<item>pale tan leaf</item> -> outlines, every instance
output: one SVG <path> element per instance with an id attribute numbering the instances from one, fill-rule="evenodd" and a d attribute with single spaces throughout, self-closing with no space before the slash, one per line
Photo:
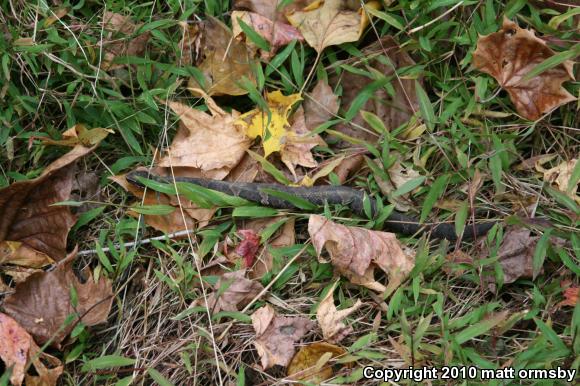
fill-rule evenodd
<path id="1" fill-rule="evenodd" d="M 302 11 L 297 11 L 286 16 L 291 24 L 300 30 L 308 44 L 320 54 L 326 47 L 343 43 L 356 41 L 360 38 L 362 31 L 361 27 L 362 21 L 362 17 L 359 12 L 343 8 L 342 0 L 325 0 L 323 4 L 317 8 L 309 7 Z"/>
<path id="2" fill-rule="evenodd" d="M 505 18 L 501 31 L 479 37 L 476 50 L 473 55 L 473 63 L 474 67 L 494 77 L 497 81 L 508 93 L 518 112 L 521 116 L 530 120 L 537 120 L 543 115 L 566 103 L 577 99 L 562 87 L 562 83 L 569 80 L 574 80 L 572 69 L 573 63 L 569 60 L 538 75 L 528 80 L 525 76 L 536 66 L 555 54 L 542 39 L 537 38 L 534 31 L 520 28 L 517 24 Z"/>
<path id="3" fill-rule="evenodd" d="M 304 103 L 304 115 L 307 129 L 313 130 L 322 124 L 333 118 L 338 113 L 339 107 L 338 97 L 334 94 L 332 88 L 324 80 L 320 80 L 309 94 Z"/>
<path id="4" fill-rule="evenodd" d="M 89 327 L 106 321 L 113 299 L 112 284 L 103 276 L 96 284 L 90 274 L 84 284 L 79 281 L 73 272 L 72 265 L 76 254 L 76 250 L 65 259 L 61 261 L 53 271 L 32 274 L 26 281 L 17 285 L 14 294 L 7 297 L 4 303 L 4 311 L 12 317 L 30 333 L 34 336 L 36 341 L 43 344 L 52 339 L 52 345 L 58 347 L 71 330 L 72 325 L 64 326 L 65 319 L 71 314 L 75 313 L 77 317 L 82 317 L 82 322 Z M 76 291 L 78 303 L 75 308 L 71 303 L 71 285 Z"/>
<path id="5" fill-rule="evenodd" d="M 311 215 L 309 220 L 308 231 L 320 260 L 325 261 L 320 257 L 323 247 L 330 253 L 330 261 L 338 272 L 348 277 L 351 281 L 375 289 L 385 287 L 374 280 L 374 269 L 377 267 L 389 275 L 389 290 L 398 287 L 414 267 L 414 256 L 410 253 L 405 253 L 395 234 L 378 231 L 373 231 L 358 227 L 350 227 L 335 223 L 320 215 Z"/>
<path id="6" fill-rule="evenodd" d="M 333 358 L 346 354 L 346 350 L 338 346 L 324 342 L 317 342 L 308 345 L 301 348 L 292 359 L 287 370 L 287 374 L 291 379 L 305 382 L 318 384 L 332 377 L 334 373 L 332 366 L 328 362 Z"/>
<path id="7" fill-rule="evenodd" d="M 27 361 L 27 357 L 31 343 L 31 337 L 16 321 L 7 315 L 0 313 L 0 343 L 0 359 L 3 361 L 6 368 L 12 368 L 12 373 L 10 379 L 11 385 L 19 386 L 22 384 L 25 374 L 25 368 Z"/>
<path id="8" fill-rule="evenodd" d="M 320 326 L 325 340 L 331 343 L 337 343 L 349 335 L 353 331 L 352 327 L 344 324 L 342 320 L 362 306 L 362 302 L 358 298 L 353 306 L 342 310 L 338 311 L 334 304 L 333 294 L 337 284 L 335 283 L 320 303 L 317 310 L 317 319 Z"/>
<path id="9" fill-rule="evenodd" d="M 562 192 L 580 204 L 580 196 L 577 194 L 579 182 L 578 182 L 573 186 L 570 185 L 570 181 L 572 176 L 573 171 L 579 161 L 578 159 L 574 159 L 562 162 L 557 166 L 548 170 L 544 170 L 544 181 L 554 185 Z"/>
<path id="10" fill-rule="evenodd" d="M 214 287 L 214 292 L 208 298 L 208 307 L 213 314 L 223 311 L 239 311 L 257 296 L 264 288 L 259 282 L 244 278 L 247 270 L 238 270 L 240 271 L 229 272 L 222 275 Z M 204 303 L 198 300 L 199 304 Z"/>
<path id="11" fill-rule="evenodd" d="M 314 323 L 308 319 L 301 317 L 293 317 L 277 316 L 271 306 L 267 305 L 255 311 L 251 317 L 256 336 L 254 343 L 260 357 L 263 369 L 267 369 L 275 365 L 286 366 L 289 364 L 295 353 L 295 344 L 308 332 L 312 329 Z"/>

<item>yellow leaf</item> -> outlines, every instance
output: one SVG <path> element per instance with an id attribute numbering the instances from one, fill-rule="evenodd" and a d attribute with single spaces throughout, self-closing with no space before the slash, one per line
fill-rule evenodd
<path id="1" fill-rule="evenodd" d="M 288 121 L 288 115 L 292 106 L 297 102 L 302 99 L 299 93 L 285 96 L 278 90 L 267 94 L 266 98 L 268 105 L 269 111 L 264 111 L 258 108 L 241 115 L 236 123 L 244 128 L 247 136 L 253 139 L 261 136 L 266 157 L 273 152 L 280 151 L 287 135 L 290 125 Z"/>

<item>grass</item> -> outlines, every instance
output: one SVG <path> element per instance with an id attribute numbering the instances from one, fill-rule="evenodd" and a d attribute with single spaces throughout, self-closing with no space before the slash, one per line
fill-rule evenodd
<path id="1" fill-rule="evenodd" d="M 182 33 L 179 23 L 209 14 L 229 22 L 230 2 L 188 0 L 159 2 L 122 1 L 63 3 L 61 8 L 43 2 L 5 1 L 1 6 L 0 73 L 0 186 L 36 176 L 66 149 L 41 144 L 38 137 L 60 138 L 63 131 L 77 123 L 114 130 L 92 155 L 81 161 L 80 169 L 98 174 L 100 193 L 90 198 L 99 202 L 69 237 L 71 245 L 78 243 L 80 251 L 98 250 L 83 255 L 81 266 L 89 265 L 114 280 L 117 297 L 107 325 L 80 331 L 75 342 L 56 353 L 66 364 L 61 384 L 163 384 L 169 380 L 174 384 L 283 384 L 284 369 L 258 370 L 259 357 L 252 344 L 254 332 L 247 316 L 267 301 L 283 314 L 312 316 L 324 290 L 334 282 L 330 265 L 318 263 L 308 239 L 304 214 L 296 213 L 296 245 L 274 250 L 275 267 L 261 282 L 272 287 L 244 313 L 209 319 L 203 308 L 189 307 L 201 295 L 194 257 L 199 255 L 205 265 L 218 257 L 217 242 L 237 240 L 241 221 L 225 208 L 206 227 L 185 240 L 161 239 L 142 245 L 117 248 L 117 244 L 159 236 L 126 213 L 132 197 L 106 178 L 130 170 L 137 165 L 151 165 L 155 153 L 168 145 L 175 132 L 175 117 L 166 112 L 163 100 L 176 100 L 199 107 L 204 102 L 189 95 L 183 84 L 196 70 L 176 65 Z M 318 59 L 315 51 L 299 42 L 277 56 L 278 68 L 263 62 L 264 85 L 251 96 L 216 98 L 221 108 L 247 111 L 254 108 L 264 90 L 280 89 L 285 95 L 311 89 L 317 80 L 327 78 L 367 59 L 360 49 L 380 36 L 392 34 L 417 63 L 401 70 L 399 76 L 419 80 L 420 114 L 428 128 L 418 140 L 405 140 L 395 135 L 384 135 L 376 145 L 358 146 L 388 166 L 392 153 L 413 154 L 406 162 L 426 177 L 396 194 L 413 191 L 411 212 L 425 219 L 454 220 L 468 217 L 466 188 L 478 171 L 487 175 L 473 202 L 479 213 L 489 211 L 498 219 L 505 219 L 531 203 L 537 216 L 550 220 L 552 233 L 569 241 L 564 248 L 548 245 L 542 252 L 544 271 L 535 280 L 521 279 L 490 294 L 481 283 L 483 270 L 498 267 L 496 258 L 481 260 L 473 265 L 461 265 L 461 275 L 445 274 L 447 252 L 456 247 L 475 257 L 479 247 L 471 242 L 455 246 L 436 240 L 406 237 L 401 240 L 417 252 L 417 264 L 407 281 L 386 299 L 342 279 L 335 298 L 344 309 L 360 297 L 365 305 L 348 318 L 355 330 L 344 342 L 352 368 L 343 368 L 331 382 L 364 384 L 362 367 L 471 365 L 483 368 L 578 368 L 580 364 L 580 309 L 558 307 L 566 280 L 577 286 L 580 243 L 576 207 L 533 172 L 516 170 L 515 165 L 535 155 L 556 153 L 552 166 L 580 154 L 578 103 L 569 103 L 538 122 L 525 121 L 514 114 L 513 105 L 492 78 L 469 67 L 478 35 L 498 31 L 503 15 L 558 40 L 557 51 L 569 49 L 580 37 L 571 17 L 554 30 L 548 23 L 559 11 L 538 9 L 525 1 L 452 1 L 403 0 L 392 3 L 358 42 L 327 48 Z M 102 29 L 98 21 L 105 10 L 126 15 L 151 34 L 144 56 L 125 58 L 126 66 L 108 72 L 100 68 Z M 347 184 L 363 188 L 374 197 L 381 196 L 374 169 L 368 165 Z M 335 220 L 345 224 L 381 228 L 377 222 L 349 217 L 347 212 L 331 207 Z M 498 226 L 486 240 L 492 245 L 500 243 L 504 226 Z M 330 148 L 317 148 L 316 155 L 320 161 L 332 155 Z M 320 340 L 322 335 L 315 329 L 303 339 L 304 343 Z M 573 95 L 579 96 L 580 82 L 568 82 L 566 86 Z M 339 120 L 352 119 L 358 111 L 339 111 Z M 547 380 L 526 380 L 524 384 L 566 384 Z M 66 6 L 68 13 L 55 21 L 53 15 Z M 506 312 L 495 321 L 493 312 Z M 113 355 L 135 360 L 126 363 Z M 482 384 L 508 384 L 500 380 Z M 369 74 L 379 81 L 381 74 Z"/>

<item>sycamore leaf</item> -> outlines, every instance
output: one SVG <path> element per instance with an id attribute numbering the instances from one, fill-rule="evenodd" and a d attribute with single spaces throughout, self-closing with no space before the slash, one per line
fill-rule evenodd
<path id="1" fill-rule="evenodd" d="M 319 305 L 316 313 L 318 322 L 321 327 L 324 339 L 329 342 L 333 343 L 337 343 L 349 335 L 353 330 L 351 326 L 346 326 L 342 320 L 362 306 L 362 302 L 358 298 L 353 306 L 342 310 L 338 311 L 334 304 L 333 294 L 337 284 L 336 282 L 322 300 Z"/>
<path id="2" fill-rule="evenodd" d="M 0 250 L 0 263 L 8 263 L 17 264 L 33 267 L 40 267 L 55 261 L 62 260 L 66 255 L 67 236 L 76 219 L 67 205 L 52 206 L 58 202 L 70 200 L 71 189 L 73 185 L 74 165 L 76 160 L 92 151 L 94 147 L 85 147 L 81 145 L 77 145 L 69 152 L 49 165 L 40 176 L 34 179 L 15 182 L 9 186 L 0 190 Z"/>
<path id="3" fill-rule="evenodd" d="M 208 298 L 208 306 L 211 312 L 215 314 L 221 311 L 239 311 L 251 301 L 263 290 L 263 286 L 258 282 L 245 278 L 246 269 L 223 274 L 213 288 L 215 290 Z M 201 300 L 197 303 L 205 305 Z"/>
<path id="4" fill-rule="evenodd" d="M 102 43 L 104 50 L 104 57 L 101 66 L 106 70 L 111 70 L 123 67 L 123 64 L 117 64 L 113 63 L 114 59 L 118 57 L 129 56 L 141 56 L 145 51 L 150 35 L 148 31 L 137 36 L 133 36 L 140 26 L 133 23 L 129 17 L 107 11 L 103 15 L 102 21 L 104 31 L 107 31 Z"/>
<path id="5" fill-rule="evenodd" d="M 341 0 L 325 0 L 321 6 L 319 1 L 312 4 L 300 11 L 287 15 L 289 22 L 294 26 L 299 29 L 307 42 L 312 47 L 320 54 L 326 47 L 339 44 L 356 41 L 359 39 L 368 20 L 362 16 L 362 12 L 345 9 Z M 319 8 L 314 8 L 319 4 Z"/>
<path id="6" fill-rule="evenodd" d="M 73 322 L 80 317 L 84 325 L 90 326 L 106 322 L 113 299 L 112 284 L 102 276 L 96 283 L 89 271 L 87 280 L 84 284 L 79 281 L 73 271 L 72 266 L 76 253 L 76 249 L 65 259 L 59 262 L 54 271 L 34 273 L 24 282 L 17 285 L 14 294 L 9 295 L 4 302 L 4 311 L 13 318 L 31 334 L 39 344 L 43 344 L 51 340 L 51 344 L 57 347 L 69 333 L 73 327 L 73 323 L 65 325 L 67 318 L 72 314 L 76 315 Z M 71 287 L 76 291 L 76 306 L 73 306 L 71 298 Z"/>
<path id="7" fill-rule="evenodd" d="M 314 323 L 307 318 L 299 317 L 291 317 L 277 316 L 273 308 L 268 305 L 265 305 L 253 313 L 251 317 L 256 336 L 254 343 L 261 360 L 263 370 L 270 368 L 275 365 L 288 366 L 295 353 L 295 344 L 308 332 L 312 329 Z"/>
<path id="8" fill-rule="evenodd" d="M 15 386 L 20 386 L 25 379 L 26 385 L 51 386 L 55 386 L 59 377 L 63 371 L 62 363 L 56 358 L 41 351 L 27 331 L 23 328 L 12 318 L 0 312 L 0 343 L 0 357 L 7 368 L 12 368 L 12 373 L 9 381 Z M 30 375 L 26 372 L 29 361 L 37 375 Z M 46 362 L 50 367 L 45 366 Z"/>
<path id="9" fill-rule="evenodd" d="M 304 39 L 298 30 L 294 27 L 288 24 L 273 21 L 266 17 L 253 12 L 239 11 L 233 11 L 231 15 L 233 33 L 234 37 L 240 36 L 243 32 L 242 28 L 240 25 L 239 20 L 251 27 L 264 39 L 269 43 L 271 51 L 276 51 L 277 48 L 288 44 L 294 40 L 303 41 Z M 246 37 L 246 43 L 249 44 L 249 39 Z"/>
<path id="10" fill-rule="evenodd" d="M 334 375 L 333 366 L 327 363 L 332 359 L 346 354 L 346 350 L 338 346 L 324 342 L 316 342 L 301 348 L 292 359 L 288 367 L 287 374 L 291 379 L 305 382 L 311 384 L 318 384 L 330 378 Z"/>
<path id="11" fill-rule="evenodd" d="M 276 91 L 267 93 L 266 100 L 268 105 L 269 111 L 263 111 L 260 107 L 250 111 L 240 116 L 236 123 L 246 131 L 246 135 L 251 138 L 262 137 L 265 158 L 272 153 L 281 151 L 285 140 L 288 135 L 288 130 L 290 126 L 288 119 L 290 111 L 293 105 L 302 99 L 300 94 L 294 94 L 287 96 L 283 95 L 278 89 Z"/>
<path id="12" fill-rule="evenodd" d="M 409 253 L 405 253 L 395 234 L 378 231 L 372 231 L 364 228 L 347 226 L 335 223 L 320 215 L 311 215 L 309 220 L 308 229 L 313 244 L 321 262 L 326 262 L 321 256 L 322 249 L 326 248 L 330 255 L 330 261 L 340 274 L 344 275 L 353 283 L 362 285 L 379 292 L 383 292 L 397 288 L 411 271 L 414 266 L 414 256 Z M 389 275 L 389 287 L 385 286 L 374 280 L 374 271 L 377 267 Z"/>
<path id="13" fill-rule="evenodd" d="M 196 89 L 202 89 L 209 95 L 245 95 L 247 91 L 240 82 L 245 78 L 251 83 L 256 85 L 253 66 L 255 66 L 254 54 L 246 44 L 234 38 L 229 28 L 216 18 L 210 16 L 200 24 L 201 33 L 200 42 L 195 37 L 194 42 L 199 48 L 193 49 L 203 53 L 195 64 L 202 71 L 204 85 L 200 85 L 195 78 L 190 78 L 189 86 L 194 95 L 200 96 Z"/>
<path id="14" fill-rule="evenodd" d="M 206 95 L 206 101 L 210 114 L 198 110 L 178 102 L 170 102 L 169 107 L 180 117 L 180 124 L 176 135 L 168 151 L 158 162 L 158 166 L 165 167 L 186 167 L 199 169 L 203 177 L 214 179 L 222 179 L 241 161 L 250 145 L 251 141 L 245 134 L 243 129 L 234 124 L 239 114 L 235 110 L 230 114 L 219 108 L 211 98 Z"/>
<path id="15" fill-rule="evenodd" d="M 566 103 L 577 99 L 562 87 L 562 82 L 575 79 L 572 71 L 573 63 L 568 60 L 537 75 L 528 80 L 525 76 L 538 65 L 555 54 L 542 39 L 536 37 L 533 30 L 522 29 L 514 22 L 504 19 L 502 29 L 498 32 L 479 37 L 476 50 L 473 55 L 473 63 L 474 67 L 494 77 L 497 81 L 508 93 L 518 112 L 521 116 L 530 120 L 537 120 L 543 115 Z"/>

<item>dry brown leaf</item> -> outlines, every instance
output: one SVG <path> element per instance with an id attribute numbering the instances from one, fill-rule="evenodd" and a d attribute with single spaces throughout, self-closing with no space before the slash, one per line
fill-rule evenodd
<path id="1" fill-rule="evenodd" d="M 303 347 L 296 354 L 292 359 L 288 367 L 287 374 L 291 379 L 310 383 L 318 384 L 330 378 L 334 375 L 333 367 L 327 363 L 332 359 L 346 354 L 346 350 L 338 346 L 324 342 L 316 342 Z"/>
<path id="2" fill-rule="evenodd" d="M 242 42 L 234 38 L 229 28 L 219 20 L 211 16 L 200 23 L 201 35 L 201 58 L 195 63 L 204 75 L 204 84 L 200 85 L 195 78 L 190 78 L 189 85 L 194 95 L 200 96 L 196 89 L 203 89 L 209 95 L 243 95 L 248 93 L 240 84 L 244 77 L 251 83 L 255 85 L 255 78 L 253 68 L 256 64 L 253 52 Z"/>
<path id="3" fill-rule="evenodd" d="M 323 80 L 319 80 L 315 87 L 310 93 L 304 103 L 304 115 L 306 126 L 309 130 L 313 130 L 322 124 L 333 118 L 338 113 L 339 107 L 338 97 L 333 92 L 332 88 Z"/>
<path id="4" fill-rule="evenodd" d="M 404 252 L 394 233 L 374 231 L 358 227 L 350 227 L 335 223 L 320 215 L 311 215 L 309 220 L 308 231 L 321 262 L 326 262 L 321 257 L 322 248 L 326 248 L 330 255 L 330 261 L 340 274 L 344 275 L 352 282 L 380 292 L 390 291 L 398 287 L 414 267 L 414 255 Z M 389 275 L 389 285 L 386 287 L 374 280 L 374 270 L 376 266 Z"/>
<path id="5" fill-rule="evenodd" d="M 295 345 L 305 334 L 311 330 L 314 324 L 311 320 L 301 317 L 293 317 L 277 316 L 273 308 L 266 304 L 251 315 L 253 327 L 256 333 L 256 337 L 254 344 L 261 359 L 262 367 L 264 370 L 270 368 L 275 365 L 286 366 L 289 364 L 295 353 Z"/>
<path id="6" fill-rule="evenodd" d="M 17 386 L 21 385 L 25 375 L 25 368 L 27 361 L 27 357 L 31 343 L 31 337 L 16 321 L 7 315 L 0 313 L 0 342 L 3 342 L 0 346 L 0 358 L 4 363 L 6 369 L 12 369 L 10 381 L 13 385 Z"/>
<path id="7" fill-rule="evenodd" d="M 0 313 L 0 343 L 0 356 L 6 368 L 12 368 L 12 373 L 9 381 L 15 386 L 20 386 L 25 379 L 27 385 L 51 386 L 55 385 L 63 370 L 61 362 L 56 358 L 41 352 L 26 330 L 21 327 L 16 321 L 7 315 Z M 30 360 L 37 374 L 36 376 L 32 376 L 26 373 L 27 365 Z M 53 368 L 48 368 L 44 365 L 43 361 L 49 364 Z"/>
<path id="8" fill-rule="evenodd" d="M 206 97 L 206 102 L 211 115 L 177 102 L 170 102 L 169 106 L 180 118 L 179 129 L 168 151 L 158 162 L 158 166 L 165 167 L 187 167 L 200 169 L 203 178 L 218 179 L 223 179 L 242 159 L 251 142 L 242 128 L 234 124 L 239 115 L 235 110 L 230 115 L 218 107 L 210 97 Z"/>
<path id="9" fill-rule="evenodd" d="M 95 283 L 90 272 L 84 284 L 79 281 L 73 272 L 72 265 L 76 254 L 76 250 L 59 263 L 53 271 L 32 274 L 26 281 L 17 285 L 14 294 L 7 297 L 4 303 L 4 311 L 13 318 L 31 334 L 35 337 L 36 342 L 43 344 L 53 339 L 51 344 L 57 347 L 72 329 L 72 325 L 64 326 L 64 322 L 69 315 L 74 313 L 78 316 L 82 316 L 82 322 L 87 326 L 95 325 L 106 321 L 113 299 L 112 284 L 104 277 Z M 75 308 L 71 303 L 71 285 L 76 291 L 78 302 Z"/>
<path id="10" fill-rule="evenodd" d="M 246 24 L 251 27 L 270 44 L 270 52 L 261 54 L 267 58 L 274 54 L 279 47 L 286 45 L 294 40 L 303 41 L 304 39 L 298 30 L 294 27 L 288 24 L 274 21 L 257 13 L 244 11 L 233 11 L 231 15 L 233 34 L 235 38 L 243 34 L 238 18 Z M 250 45 L 252 43 L 246 39 L 246 44 Z"/>
<path id="11" fill-rule="evenodd" d="M 307 128 L 304 116 L 304 111 L 301 106 L 293 115 L 293 121 L 288 131 L 285 142 L 282 146 L 280 153 L 282 162 L 286 165 L 293 175 L 295 180 L 297 179 L 295 167 L 299 165 L 304 167 L 313 168 L 318 165 L 311 152 L 316 145 L 323 146 L 326 144 L 318 134 L 313 135 Z"/>
<path id="12" fill-rule="evenodd" d="M 344 8 L 342 0 L 326 0 L 317 8 L 309 6 L 302 11 L 297 11 L 287 15 L 287 18 L 292 25 L 299 29 L 302 34 L 309 45 L 315 49 L 319 54 L 327 47 L 344 43 L 357 41 L 360 37 L 364 28 L 362 14 L 358 12 Z M 319 3 L 316 2 L 311 5 Z"/>
<path id="13" fill-rule="evenodd" d="M 311 1 L 307 0 L 294 0 L 288 4 L 282 5 L 285 3 L 289 3 L 279 0 L 233 0 L 233 9 L 240 11 L 250 11 L 261 15 L 272 21 L 283 23 L 288 23 L 285 14 L 304 8 Z"/>
<path id="14" fill-rule="evenodd" d="M 91 147 L 97 145 L 111 133 L 113 133 L 111 129 L 99 128 L 88 129 L 82 124 L 77 124 L 67 130 L 62 135 L 63 139 L 59 140 L 54 140 L 47 138 L 41 138 L 43 143 L 47 144 L 73 147 L 77 145 L 82 145 L 86 147 Z"/>
<path id="15" fill-rule="evenodd" d="M 377 183 L 383 194 L 389 197 L 389 201 L 394 204 L 397 210 L 403 212 L 408 211 L 411 207 L 408 200 L 411 194 L 411 192 L 394 197 L 392 197 L 392 193 L 406 183 L 421 176 L 420 173 L 410 167 L 406 167 L 402 164 L 401 155 L 395 152 L 392 154 L 398 157 L 391 167 L 387 170 L 390 180 L 385 180 L 378 175 L 374 176 Z M 382 166 L 380 160 L 374 160 L 378 165 Z"/>
<path id="16" fill-rule="evenodd" d="M 353 331 L 352 327 L 346 325 L 341 321 L 362 306 L 362 302 L 358 298 L 355 303 L 352 307 L 351 307 L 338 311 L 334 304 L 333 294 L 337 284 L 336 282 L 320 303 L 317 310 L 317 319 L 320 326 L 325 340 L 331 343 L 338 343 Z"/>
<path id="17" fill-rule="evenodd" d="M 520 28 L 517 24 L 505 18 L 501 31 L 484 36 L 479 37 L 476 50 L 473 55 L 473 63 L 474 67 L 494 77 L 497 81 L 508 93 L 518 112 L 521 116 L 530 120 L 537 120 L 543 115 L 566 103 L 577 99 L 562 87 L 562 83 L 568 80 L 575 80 L 572 70 L 573 62 L 569 60 L 534 77 L 529 80 L 525 79 L 526 75 L 539 64 L 545 60 L 556 55 L 541 38 L 536 37 L 534 31 Z"/>
<path id="18" fill-rule="evenodd" d="M 183 35 L 182 39 L 178 45 L 181 51 L 181 54 L 178 58 L 177 66 L 185 66 L 187 65 L 192 66 L 200 60 L 202 47 L 201 48 L 202 40 L 201 25 L 197 23 L 194 24 L 180 23 L 183 30 Z"/>
<path id="19" fill-rule="evenodd" d="M 580 181 L 576 181 L 575 185 L 571 186 L 570 183 L 574 168 L 575 168 L 579 160 L 577 159 L 571 159 L 573 160 L 563 162 L 557 166 L 548 170 L 544 170 L 544 181 L 556 185 L 557 189 L 559 190 L 575 201 L 580 205 L 580 196 L 577 194 Z"/>
<path id="20" fill-rule="evenodd" d="M 391 36 L 384 36 L 377 42 L 364 49 L 363 52 L 369 59 L 363 70 L 392 79 L 391 84 L 395 93 L 391 95 L 383 88 L 379 88 L 367 101 L 360 110 L 368 111 L 378 116 L 388 130 L 392 130 L 408 122 L 415 113 L 419 111 L 419 106 L 414 79 L 402 79 L 395 76 L 395 69 L 415 65 L 413 59 L 403 50 L 399 46 Z M 347 71 L 343 71 L 341 77 L 331 79 L 331 85 L 335 86 L 338 82 L 343 85 L 342 104 L 343 109 L 347 111 L 363 89 L 377 79 L 352 73 Z M 336 130 L 351 137 L 373 143 L 378 140 L 378 136 L 358 113 L 352 120 L 352 124 L 340 124 L 336 126 Z M 381 55 L 386 56 L 393 65 L 387 65 L 375 58 Z M 352 147 L 349 143 L 341 142 L 340 147 Z"/>
<path id="21" fill-rule="evenodd" d="M 111 70 L 123 67 L 123 64 L 113 64 L 114 58 L 126 56 L 140 56 L 145 52 L 146 46 L 150 36 L 149 32 L 143 33 L 137 36 L 133 36 L 140 26 L 133 23 L 130 17 L 107 11 L 103 15 L 103 25 L 104 29 L 107 33 L 102 42 L 104 50 L 104 57 L 101 64 L 102 68 L 106 70 Z"/>
<path id="22" fill-rule="evenodd" d="M 245 277 L 246 269 L 237 271 L 229 272 L 222 275 L 214 287 L 214 292 L 208 298 L 208 306 L 213 314 L 223 311 L 239 311 L 257 296 L 264 288 L 259 282 L 247 279 Z"/>
<path id="23" fill-rule="evenodd" d="M 66 247 L 68 232 L 77 220 L 68 206 L 50 206 L 58 202 L 69 200 L 73 182 L 74 164 L 76 160 L 92 151 L 94 147 L 88 148 L 78 144 L 69 152 L 49 165 L 40 176 L 34 179 L 16 182 L 7 187 L 0 190 L 0 250 L 0 263 L 10 263 L 38 267 L 48 264 L 53 260 L 58 261 L 66 257 Z"/>

